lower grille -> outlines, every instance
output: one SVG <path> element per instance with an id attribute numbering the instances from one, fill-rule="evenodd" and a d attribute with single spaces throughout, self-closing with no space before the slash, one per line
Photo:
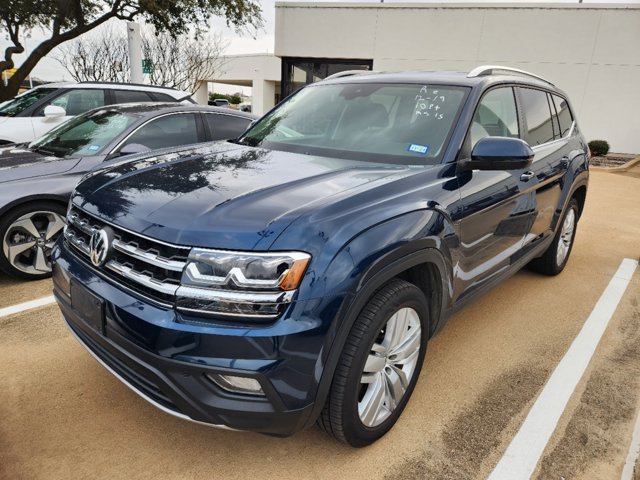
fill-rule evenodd
<path id="1" fill-rule="evenodd" d="M 177 406 L 165 395 L 156 384 L 129 367 L 74 326 L 70 325 L 74 332 L 90 350 L 91 350 L 107 365 L 112 369 L 134 388 L 138 390 L 143 394 L 166 408 L 178 413 L 181 413 Z"/>

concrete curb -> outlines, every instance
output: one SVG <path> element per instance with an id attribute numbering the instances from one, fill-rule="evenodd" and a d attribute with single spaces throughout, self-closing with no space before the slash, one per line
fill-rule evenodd
<path id="1" fill-rule="evenodd" d="M 640 155 L 628 161 L 628 162 L 623 165 L 618 167 L 610 167 L 590 166 L 591 170 L 611 172 L 624 172 L 631 168 L 640 162 Z"/>

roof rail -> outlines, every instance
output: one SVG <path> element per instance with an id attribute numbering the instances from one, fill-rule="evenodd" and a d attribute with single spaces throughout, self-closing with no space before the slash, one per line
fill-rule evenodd
<path id="1" fill-rule="evenodd" d="M 552 82 L 544 78 L 529 72 L 511 67 L 494 65 L 484 65 L 475 68 L 468 73 L 466 77 L 471 78 L 495 74 L 498 72 L 502 72 L 513 73 L 518 74 L 524 76 L 532 77 L 542 81 L 550 85 L 555 86 Z"/>
<path id="2" fill-rule="evenodd" d="M 360 75 L 360 74 L 364 75 L 380 73 L 381 72 L 369 70 L 348 70 L 344 71 L 338 72 L 327 77 L 322 80 L 327 80 L 356 75 Z"/>

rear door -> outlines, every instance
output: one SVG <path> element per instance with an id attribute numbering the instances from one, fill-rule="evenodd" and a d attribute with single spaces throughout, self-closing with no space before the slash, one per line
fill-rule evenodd
<path id="1" fill-rule="evenodd" d="M 554 222 L 560 200 L 562 179 L 567 170 L 570 151 L 570 146 L 567 140 L 571 126 L 566 124 L 567 104 L 564 100 L 564 112 L 561 101 L 559 106 L 562 112 L 563 124 L 561 128 L 553 95 L 543 90 L 531 88 L 517 87 L 517 91 L 522 111 L 524 138 L 534 151 L 535 156 L 529 171 L 531 178 L 528 182 L 529 187 L 535 192 L 534 201 L 533 221 L 524 238 L 524 252 L 536 247 L 542 240 L 553 234 Z"/>

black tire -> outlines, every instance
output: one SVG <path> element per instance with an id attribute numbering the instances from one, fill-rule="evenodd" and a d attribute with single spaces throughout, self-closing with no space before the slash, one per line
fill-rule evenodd
<path id="1" fill-rule="evenodd" d="M 572 250 L 577 230 L 578 218 L 580 213 L 578 204 L 575 198 L 572 198 L 569 203 L 558 225 L 557 231 L 552 242 L 543 255 L 531 261 L 528 266 L 532 270 L 545 275 L 553 276 L 559 274 L 566 266 Z M 568 251 L 560 263 L 557 259 L 558 249 L 563 237 L 563 226 L 568 215 L 572 212 L 574 220 L 573 230 L 570 237 L 570 242 L 568 246 Z"/>
<path id="2" fill-rule="evenodd" d="M 30 273 L 23 271 L 12 264 L 7 256 L 5 242 L 7 232 L 17 220 L 24 216 L 34 212 L 47 212 L 58 215 L 64 219 L 66 214 L 66 207 L 61 203 L 50 201 L 39 201 L 21 205 L 3 214 L 0 220 L 0 270 L 5 273 L 16 278 L 27 280 L 37 280 L 49 277 L 51 276 L 51 271 L 34 272 Z M 60 230 L 55 237 L 45 243 L 49 245 L 58 238 L 62 230 Z M 47 262 L 50 262 L 50 249 L 44 247 L 48 252 Z M 38 228 L 41 224 L 36 226 Z"/>
<path id="3" fill-rule="evenodd" d="M 394 279 L 377 291 L 364 308 L 356 320 L 350 332 L 337 366 L 328 397 L 317 423 L 327 433 L 340 441 L 355 447 L 361 447 L 371 444 L 389 431 L 397 421 L 408 401 L 418 379 L 426 350 L 430 322 L 427 301 L 422 291 L 414 285 L 399 279 Z M 364 424 L 360 417 L 358 407 L 359 397 L 365 387 L 360 383 L 367 358 L 372 351 L 373 344 L 383 336 L 388 321 L 394 314 L 404 308 L 411 308 L 418 314 L 420 327 L 419 353 L 407 387 L 401 399 L 387 418 L 378 425 L 371 427 Z"/>

